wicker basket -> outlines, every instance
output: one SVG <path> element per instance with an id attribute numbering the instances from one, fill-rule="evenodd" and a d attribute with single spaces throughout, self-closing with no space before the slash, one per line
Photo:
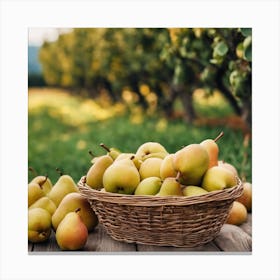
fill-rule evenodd
<path id="1" fill-rule="evenodd" d="M 100 224 L 102 224 L 106 231 L 113 239 L 130 243 L 134 243 L 163 246 L 186 247 L 193 247 L 200 246 L 211 241 L 217 236 L 226 220 L 233 201 L 242 194 L 243 186 L 239 178 L 237 181 L 237 186 L 193 197 L 167 197 L 147 196 L 123 195 L 95 190 L 85 184 L 85 176 L 83 176 L 78 183 L 78 187 L 82 195 L 86 197 L 99 219 Z"/>

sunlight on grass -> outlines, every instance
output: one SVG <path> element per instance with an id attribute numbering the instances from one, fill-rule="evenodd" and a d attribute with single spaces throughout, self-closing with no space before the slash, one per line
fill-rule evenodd
<path id="1" fill-rule="evenodd" d="M 94 121 L 99 121 L 108 119 L 124 112 L 125 108 L 122 104 L 118 104 L 110 106 L 110 110 L 107 108 L 103 108 L 98 104 L 94 101 L 89 99 L 82 99 L 78 97 L 73 96 L 61 90 L 47 90 L 45 91 L 33 89 L 29 91 L 29 96 L 28 109 L 30 114 L 34 114 L 39 113 L 42 109 L 47 109 L 50 116 L 54 118 L 60 119 L 60 121 L 66 124 L 78 126 Z M 37 128 L 40 129 L 40 123 L 37 123 Z"/>

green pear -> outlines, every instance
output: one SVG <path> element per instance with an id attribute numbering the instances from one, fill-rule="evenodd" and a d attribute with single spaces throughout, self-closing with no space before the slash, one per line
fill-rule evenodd
<path id="1" fill-rule="evenodd" d="M 138 170 L 135 166 L 131 159 L 124 159 L 113 162 L 113 164 L 108 167 L 104 173 L 103 178 L 103 185 L 106 191 L 109 192 L 124 194 L 133 194 L 136 188 L 140 182 L 140 176 Z"/>
<path id="2" fill-rule="evenodd" d="M 179 182 L 177 178 L 172 177 L 168 177 L 166 178 L 165 178 L 157 195 L 158 196 L 181 196 L 183 195 L 182 192 L 181 184 Z"/>
<path id="3" fill-rule="evenodd" d="M 174 169 L 178 172 L 180 172 L 180 182 L 185 185 L 200 185 L 202 177 L 208 168 L 209 162 L 209 157 L 207 151 L 199 144 L 191 144 L 186 146 L 175 153 L 173 160 Z"/>
<path id="4" fill-rule="evenodd" d="M 159 158 L 149 158 L 147 159 L 141 163 L 141 165 L 139 169 L 139 172 L 141 179 L 142 180 L 149 177 L 160 177 L 160 169 L 163 159 Z"/>
<path id="5" fill-rule="evenodd" d="M 72 212 L 79 208 L 80 208 L 79 214 L 83 222 L 86 226 L 88 230 L 88 232 L 91 232 L 95 227 L 98 223 L 98 221 L 97 217 L 95 213 L 92 209 L 87 199 L 80 194 L 81 193 L 70 193 L 65 196 L 60 203 L 55 212 L 52 216 L 52 225 L 54 230 L 57 230 L 57 228 L 59 224 L 65 216 L 67 213 Z"/>
<path id="6" fill-rule="evenodd" d="M 108 155 L 104 155 L 100 157 L 96 160 L 96 161 L 89 169 L 86 175 L 86 184 L 92 188 L 95 189 L 101 189 L 103 186 L 102 179 L 103 181 L 103 175 L 106 169 L 113 163 L 113 159 Z"/>
<path id="7" fill-rule="evenodd" d="M 169 154 L 164 158 L 160 167 L 160 178 L 163 179 L 167 178 L 168 177 L 176 177 L 177 173 L 174 168 L 173 162 L 174 154 Z"/>
<path id="8" fill-rule="evenodd" d="M 76 211 L 67 213 L 60 223 L 59 224 L 56 231 L 56 240 L 61 250 L 77 250 L 82 249 L 85 245 L 87 241 L 88 235 L 88 231 L 86 226 L 83 222 L 78 212 L 79 210 L 78 208 Z"/>
<path id="9" fill-rule="evenodd" d="M 34 182 L 39 184 L 42 188 L 45 194 L 48 194 L 52 188 L 53 186 L 52 182 L 51 181 L 48 177 L 49 176 L 42 176 L 40 175 L 33 178 L 31 182 Z"/>
<path id="10" fill-rule="evenodd" d="M 201 187 L 197 186 L 193 186 L 189 185 L 191 186 L 185 186 L 182 190 L 184 196 L 188 196 L 188 197 L 192 196 L 196 196 L 208 193 L 208 191 L 207 191 Z"/>
<path id="11" fill-rule="evenodd" d="M 69 193 L 75 192 L 79 192 L 79 190 L 72 177 L 68 175 L 61 175 L 56 183 L 48 194 L 48 196 L 55 204 L 58 207 L 59 204 L 65 195 Z"/>
<path id="12" fill-rule="evenodd" d="M 103 143 L 101 143 L 100 146 L 105 149 L 108 153 L 106 154 L 109 155 L 114 161 L 118 156 L 119 155 L 122 153 L 117 149 L 112 147 L 113 148 L 109 148 Z"/>
<path id="13" fill-rule="evenodd" d="M 45 193 L 42 188 L 39 184 L 34 182 L 30 182 L 28 185 L 28 207 L 34 203 L 39 199 L 44 196 L 45 196 Z"/>
<path id="14" fill-rule="evenodd" d="M 28 240 L 35 243 L 39 242 L 43 242 L 49 239 L 51 232 L 51 217 L 50 213 L 46 210 L 42 208 L 34 208 L 28 210 Z"/>
<path id="15" fill-rule="evenodd" d="M 162 180 L 158 177 L 148 177 L 141 181 L 137 187 L 134 193 L 136 195 L 154 195 L 158 193 L 160 189 L 162 182 Z"/>
<path id="16" fill-rule="evenodd" d="M 231 187 L 232 187 L 238 184 L 237 183 L 236 176 L 230 171 L 222 167 L 216 166 L 214 166 L 206 171 L 202 181 L 202 187 L 209 192 L 211 191 L 220 190 Z"/>
<path id="17" fill-rule="evenodd" d="M 164 158 L 167 154 L 168 156 L 168 153 L 165 148 L 160 143 L 156 142 L 147 142 L 139 146 L 135 154 L 136 158 L 138 158 L 143 161 L 149 158 L 155 156 L 153 157 Z"/>
<path id="18" fill-rule="evenodd" d="M 56 205 L 55 204 L 49 197 L 45 196 L 43 197 L 42 197 L 33 203 L 29 208 L 29 209 L 38 208 L 42 208 L 48 211 L 50 214 L 52 216 L 56 209 Z"/>

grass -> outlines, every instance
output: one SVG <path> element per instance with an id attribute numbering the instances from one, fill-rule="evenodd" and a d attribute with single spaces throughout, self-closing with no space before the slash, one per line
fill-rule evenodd
<path id="1" fill-rule="evenodd" d="M 220 158 L 233 164 L 244 178 L 251 181 L 251 146 L 243 144 L 244 140 L 242 132 L 225 126 L 219 126 L 215 127 L 188 125 L 179 120 L 169 121 L 159 116 L 146 116 L 136 109 L 133 114 L 128 114 L 123 105 L 119 104 L 108 107 L 102 106 L 94 101 L 73 96 L 65 92 L 53 90 L 29 90 L 28 141 L 28 165 L 33 167 L 40 174 L 48 174 L 54 184 L 60 175 L 55 171 L 57 167 L 73 177 L 76 182 L 85 174 L 90 166 L 91 157 L 88 153 L 89 149 L 98 156 L 106 152 L 98 145 L 102 142 L 111 147 L 116 147 L 124 152 L 135 152 L 142 143 L 149 141 L 154 141 L 162 143 L 171 154 L 183 146 L 193 143 L 198 143 L 207 138 L 215 138 L 222 129 L 226 135 L 219 141 L 220 153 Z M 29 173 L 29 181 L 34 175 Z"/>

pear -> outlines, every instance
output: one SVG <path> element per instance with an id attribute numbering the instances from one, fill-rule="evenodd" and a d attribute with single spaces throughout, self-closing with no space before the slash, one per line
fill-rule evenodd
<path id="1" fill-rule="evenodd" d="M 243 185 L 243 192 L 241 196 L 235 200 L 241 203 L 246 207 L 248 212 L 251 212 L 252 206 L 252 184 L 248 182 L 244 182 Z"/>
<path id="2" fill-rule="evenodd" d="M 33 178 L 31 182 L 33 182 L 38 183 L 41 187 L 45 194 L 48 194 L 52 188 L 52 186 L 53 186 L 51 181 L 46 174 L 46 176 L 43 176 L 39 175 L 34 178 Z"/>
<path id="3" fill-rule="evenodd" d="M 122 153 L 117 149 L 112 147 L 113 148 L 109 148 L 103 143 L 101 143 L 100 146 L 105 149 L 108 153 L 106 154 L 109 155 L 114 161 L 118 156 L 119 155 Z"/>
<path id="4" fill-rule="evenodd" d="M 239 226 L 240 225 L 245 222 L 246 222 L 247 218 L 247 210 L 245 206 L 241 203 L 237 201 L 234 201 L 232 206 L 229 212 L 226 222 L 227 224 L 231 224 Z"/>
<path id="5" fill-rule="evenodd" d="M 168 155 L 168 152 L 166 150 L 160 143 L 156 142 L 147 142 L 139 146 L 135 154 L 136 158 L 138 158 L 144 161 L 145 160 L 148 158 L 152 157 L 163 158 L 167 155 Z"/>
<path id="6" fill-rule="evenodd" d="M 202 177 L 208 168 L 209 162 L 209 157 L 207 151 L 199 144 L 190 144 L 179 150 L 174 154 L 173 161 L 174 169 L 178 172 L 180 172 L 180 182 L 185 185 L 200 185 Z"/>
<path id="7" fill-rule="evenodd" d="M 42 188 L 39 184 L 34 182 L 30 182 L 28 185 L 28 207 L 34 203 L 39 199 L 44 196 L 45 196 L 45 193 Z"/>
<path id="8" fill-rule="evenodd" d="M 222 167 L 216 166 L 214 166 L 207 170 L 203 178 L 202 185 L 203 188 L 209 192 L 211 191 L 220 190 L 231 187 L 236 186 L 237 182 L 235 175 L 230 171 Z"/>
<path id="9" fill-rule="evenodd" d="M 149 158 L 142 162 L 140 168 L 139 167 L 139 172 L 141 179 L 142 180 L 149 177 L 160 177 L 160 169 L 163 159 L 159 158 Z"/>
<path id="10" fill-rule="evenodd" d="M 57 228 L 59 224 L 65 216 L 67 213 L 72 212 L 79 208 L 80 208 L 79 214 L 83 222 L 86 226 L 88 230 L 88 232 L 90 232 L 95 228 L 98 223 L 98 221 L 97 217 L 95 213 L 92 209 L 87 199 L 80 194 L 81 193 L 70 193 L 65 196 L 60 203 L 54 214 L 52 216 L 52 225 L 54 230 L 57 230 Z"/>
<path id="11" fill-rule="evenodd" d="M 42 208 L 48 211 L 50 214 L 52 216 L 56 209 L 56 205 L 55 204 L 49 197 L 45 196 L 43 197 L 42 197 L 33 203 L 29 208 L 29 209 L 38 208 Z"/>
<path id="12" fill-rule="evenodd" d="M 113 162 L 113 164 L 108 167 L 104 173 L 103 178 L 103 185 L 106 191 L 109 192 L 124 194 L 133 194 L 136 188 L 140 182 L 140 176 L 138 170 L 135 166 L 131 159 L 124 159 Z"/>
<path id="13" fill-rule="evenodd" d="M 62 250 L 77 250 L 82 249 L 85 245 L 87 241 L 88 235 L 88 231 L 86 226 L 83 222 L 79 214 L 78 215 L 79 209 L 75 210 L 77 211 L 67 213 L 60 223 L 59 224 L 56 231 L 56 240 L 59 246 Z"/>
<path id="14" fill-rule="evenodd" d="M 191 196 L 196 196 L 208 193 L 208 191 L 207 191 L 201 187 L 197 186 L 185 186 L 182 190 L 183 195 L 186 196 L 190 197 Z"/>
<path id="15" fill-rule="evenodd" d="M 177 173 L 174 168 L 173 162 L 174 154 L 168 154 L 163 160 L 160 167 L 160 178 L 163 179 L 167 178 L 168 177 L 176 177 Z"/>
<path id="16" fill-rule="evenodd" d="M 160 189 L 162 182 L 162 181 L 160 178 L 156 177 L 148 177 L 141 181 L 137 187 L 134 193 L 136 195 L 154 195 L 158 193 Z"/>
<path id="17" fill-rule="evenodd" d="M 132 159 L 132 160 L 135 165 L 137 169 L 139 169 L 142 161 L 138 158 L 134 155 L 136 154 L 130 153 L 123 153 L 119 154 L 117 158 L 114 160 L 116 161 L 124 159 Z"/>
<path id="18" fill-rule="evenodd" d="M 218 166 L 225 168 L 229 170 L 234 173 L 235 176 L 238 176 L 238 172 L 236 168 L 231 164 L 227 162 L 221 160 L 219 161 L 218 162 Z"/>
<path id="19" fill-rule="evenodd" d="M 28 240 L 35 243 L 39 242 L 43 242 L 49 239 L 51 232 L 51 217 L 50 213 L 46 210 L 42 208 L 34 208 L 28 210 Z"/>
<path id="20" fill-rule="evenodd" d="M 89 169 L 86 175 L 86 184 L 92 188 L 95 189 L 101 189 L 103 186 L 102 179 L 103 181 L 103 175 L 106 169 L 113 163 L 113 159 L 108 155 L 104 155 L 100 157 L 95 161 L 95 162 Z"/>
<path id="21" fill-rule="evenodd" d="M 48 196 L 55 204 L 58 207 L 59 204 L 65 195 L 69 193 L 75 192 L 79 192 L 79 190 L 72 177 L 68 175 L 61 175 L 56 183 L 48 194 Z"/>
<path id="22" fill-rule="evenodd" d="M 216 142 L 225 134 L 222 131 L 214 140 L 212 139 L 206 139 L 199 144 L 204 147 L 206 150 L 208 154 L 209 158 L 209 163 L 208 168 L 210 168 L 214 166 L 217 166 L 218 164 L 219 148 Z"/>
<path id="23" fill-rule="evenodd" d="M 183 195 L 181 185 L 178 180 L 177 178 L 172 177 L 168 177 L 166 178 L 165 178 L 157 195 L 158 196 L 173 196 L 173 195 L 177 196 L 181 196 Z"/>

